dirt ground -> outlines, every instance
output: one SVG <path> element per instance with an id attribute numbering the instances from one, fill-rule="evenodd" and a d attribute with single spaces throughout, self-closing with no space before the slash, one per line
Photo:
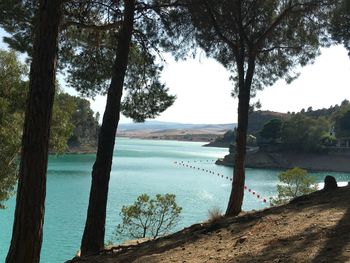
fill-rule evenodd
<path id="1" fill-rule="evenodd" d="M 270 208 L 262 211 L 246 213 L 237 217 L 223 218 L 212 223 L 197 224 L 169 236 L 131 246 L 117 246 L 112 249 L 104 251 L 99 255 L 85 258 L 77 258 L 70 262 L 123 263 L 152 263 L 175 262 L 187 263 L 223 262 L 227 263 L 240 262 L 309 262 L 317 263 L 327 262 L 350 262 L 350 186 L 327 192 L 320 191 L 309 195 L 301 197 L 284 206 Z"/>

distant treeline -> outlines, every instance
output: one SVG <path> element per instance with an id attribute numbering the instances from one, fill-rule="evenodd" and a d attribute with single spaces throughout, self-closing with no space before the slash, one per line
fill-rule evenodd
<path id="1" fill-rule="evenodd" d="M 344 100 L 341 104 L 322 109 L 314 110 L 310 107 L 307 110 L 303 109 L 299 112 L 288 112 L 287 114 L 265 111 L 256 111 L 251 113 L 249 117 L 249 123 L 247 144 L 253 146 L 259 145 L 263 149 L 270 151 L 285 151 L 308 152 L 326 152 L 330 147 L 334 147 L 340 144 L 340 140 L 345 140 L 350 138 L 350 104 L 348 100 Z M 215 142 L 227 143 L 227 146 L 235 140 L 236 131 L 228 131 L 221 137 L 217 138 Z"/>

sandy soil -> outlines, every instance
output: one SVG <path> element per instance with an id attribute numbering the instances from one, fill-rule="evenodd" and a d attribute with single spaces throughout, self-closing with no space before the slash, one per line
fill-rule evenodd
<path id="1" fill-rule="evenodd" d="M 223 262 L 227 263 L 240 262 L 350 262 L 350 211 L 349 207 L 350 193 L 350 187 L 346 186 L 330 192 L 316 192 L 307 196 L 301 197 L 284 206 L 275 207 L 261 211 L 242 214 L 237 217 L 223 218 L 211 223 L 198 224 L 166 237 L 136 245 L 126 246 L 117 246 L 109 250 L 103 251 L 100 255 L 77 259 L 71 262 L 122 263 L 130 262 L 139 263 L 190 262 L 196 263 Z"/>

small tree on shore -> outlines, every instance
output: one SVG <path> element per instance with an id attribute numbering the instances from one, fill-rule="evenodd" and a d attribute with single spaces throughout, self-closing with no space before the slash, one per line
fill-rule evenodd
<path id="1" fill-rule="evenodd" d="M 136 200 L 133 205 L 127 206 L 123 206 L 120 214 L 122 217 L 122 223 L 117 226 L 115 235 L 122 235 L 133 238 L 142 238 L 149 237 L 156 238 L 167 234 L 178 224 L 182 207 L 179 207 L 176 202 L 176 196 L 173 194 L 164 194 L 166 195 L 157 194 L 155 199 L 151 199 L 149 195 L 145 194 L 141 194 Z"/>
<path id="2" fill-rule="evenodd" d="M 308 194 L 312 192 L 318 190 L 315 182 L 315 178 L 307 174 L 306 170 L 297 167 L 278 174 L 278 178 L 281 183 L 277 185 L 277 189 L 278 195 L 274 200 L 273 198 L 271 202 L 273 205 L 277 205 L 285 203 L 292 199 L 302 195 Z"/>

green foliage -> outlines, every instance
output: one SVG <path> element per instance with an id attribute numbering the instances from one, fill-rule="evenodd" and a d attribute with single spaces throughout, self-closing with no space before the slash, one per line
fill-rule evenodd
<path id="1" fill-rule="evenodd" d="M 68 1 L 64 3 L 64 22 L 61 26 L 59 56 L 59 68 L 65 70 L 67 83 L 85 96 L 93 97 L 99 94 L 105 94 L 109 86 L 114 64 L 117 39 L 122 19 L 123 5 L 122 1 L 114 1 L 109 4 L 89 1 Z M 168 40 L 162 26 L 157 19 L 163 11 L 152 6 L 150 1 L 139 1 L 138 5 L 144 7 L 136 10 L 134 25 L 134 30 L 128 68 L 126 73 L 124 86 L 126 91 L 126 95 L 122 107 L 123 114 L 137 122 L 141 122 L 148 118 L 154 118 L 174 103 L 175 96 L 168 95 L 168 90 L 160 81 L 160 74 L 163 68 L 158 65 L 160 59 L 156 60 L 155 54 L 159 54 L 159 44 L 170 47 L 172 42 Z M 21 52 L 27 52 L 30 56 L 34 24 L 34 13 L 37 2 L 32 0 L 17 2 L 7 1 L 0 4 L 2 12 L 0 16 L 0 23 L 11 36 L 6 38 L 6 42 L 13 48 Z"/>
<path id="2" fill-rule="evenodd" d="M 341 107 L 339 111 L 336 113 L 335 118 L 335 128 L 336 136 L 339 138 L 346 137 L 350 137 L 350 108 L 348 105 L 344 105 L 346 106 Z"/>
<path id="3" fill-rule="evenodd" d="M 122 217 L 122 224 L 119 224 L 116 229 L 116 235 L 124 235 L 130 238 L 139 238 L 150 237 L 154 238 L 168 234 L 177 224 L 180 218 L 180 215 L 182 208 L 176 204 L 176 196 L 173 194 L 164 194 L 166 195 L 157 194 L 154 200 L 146 194 L 142 194 L 136 200 L 133 205 L 127 206 L 123 206 L 120 214 Z"/>
<path id="4" fill-rule="evenodd" d="M 215 139 L 214 143 L 224 143 L 228 145 L 231 143 L 233 143 L 235 139 L 236 135 L 236 130 L 228 130 L 228 131 L 223 134 L 225 135 L 220 136 Z"/>
<path id="5" fill-rule="evenodd" d="M 68 140 L 72 134 L 75 124 L 72 120 L 72 115 L 76 110 L 76 106 L 73 97 L 65 93 L 59 92 L 61 93 L 56 94 L 55 99 L 53 106 L 53 111 L 51 123 L 50 138 L 49 147 L 50 151 L 56 154 L 64 153 L 67 149 L 68 146 L 67 143 Z"/>
<path id="6" fill-rule="evenodd" d="M 335 138 L 337 137 L 327 134 L 325 134 L 321 139 L 322 144 L 327 147 L 336 146 L 337 139 Z"/>
<path id="7" fill-rule="evenodd" d="M 330 123 L 328 119 L 322 118 L 315 119 L 306 116 L 302 114 L 294 114 L 289 120 L 285 121 L 282 127 L 282 131 L 281 138 L 285 148 L 287 150 L 295 151 L 312 152 L 322 151 L 322 139 L 325 134 L 329 133 L 330 129 Z"/>
<path id="8" fill-rule="evenodd" d="M 256 136 L 260 136 L 260 132 L 263 128 L 265 124 L 274 119 L 279 119 L 283 120 L 288 119 L 288 115 L 286 114 L 269 111 L 261 111 L 260 110 L 249 113 L 248 124 L 248 133 L 253 135 Z"/>
<path id="9" fill-rule="evenodd" d="M 337 43 L 342 44 L 345 46 L 345 47 L 349 52 L 348 54 L 350 54 L 350 3 L 348 0 L 341 0 L 338 4 L 334 9 L 330 17 L 331 17 L 331 22 L 329 26 L 330 32 L 332 36 L 332 37 Z"/>
<path id="10" fill-rule="evenodd" d="M 23 79 L 23 78 L 27 72 L 26 67 L 18 62 L 15 52 L 8 52 L 0 50 L 0 209 L 5 208 L 3 202 L 7 200 L 14 192 L 17 179 L 17 158 L 20 148 L 22 130 L 25 104 L 25 96 L 27 92 L 27 87 Z"/>
<path id="11" fill-rule="evenodd" d="M 272 142 L 272 143 L 274 142 L 281 137 L 281 131 L 282 125 L 283 123 L 281 119 L 272 119 L 264 125 L 263 129 L 260 132 L 260 136 Z"/>
<path id="12" fill-rule="evenodd" d="M 15 186 L 17 180 L 18 160 L 21 144 L 21 140 L 28 87 L 28 83 L 25 79 L 27 75 L 27 68 L 17 58 L 16 54 L 12 51 L 11 52 L 0 50 L 0 208 L 4 208 L 3 202 L 7 200 L 14 192 Z M 92 135 L 97 137 L 98 124 L 94 119 L 92 110 L 89 107 L 90 103 L 86 100 L 77 98 L 64 93 L 57 89 L 53 109 L 50 140 L 50 151 L 57 154 L 66 151 L 68 138 L 71 137 L 74 128 L 79 130 L 82 125 L 84 133 L 75 132 L 79 141 L 90 140 Z M 79 106 L 83 103 L 88 109 Z M 88 117 L 83 114 L 87 111 L 89 112 Z"/>
<path id="13" fill-rule="evenodd" d="M 221 1 L 212 0 L 208 1 L 183 1 L 185 7 L 176 9 L 169 13 L 174 23 L 166 26 L 177 39 L 185 38 L 182 46 L 191 45 L 195 42 L 205 51 L 208 56 L 216 59 L 233 73 L 232 79 L 235 83 L 235 94 L 238 94 L 238 84 L 243 82 L 244 75 L 239 75 L 238 68 L 243 66 L 238 64 L 243 62 L 244 72 L 248 70 L 248 57 L 255 58 L 254 78 L 251 87 L 253 96 L 255 91 L 271 85 L 281 78 L 285 78 L 288 83 L 299 75 L 294 69 L 298 65 L 305 65 L 313 61 L 319 53 L 319 46 L 329 45 L 330 41 L 325 30 L 328 20 L 328 14 L 334 1 L 322 1 L 318 0 L 300 1 L 237 1 L 227 0 Z"/>
<path id="14" fill-rule="evenodd" d="M 131 49 L 131 54 L 129 60 L 128 72 L 126 77 L 125 84 L 128 89 L 128 93 L 124 99 L 121 106 L 121 110 L 124 115 L 131 118 L 136 122 L 143 122 L 149 118 L 154 118 L 164 111 L 174 103 L 176 97 L 168 94 L 168 88 L 160 82 L 160 73 L 163 68 L 155 63 L 155 57 L 143 51 L 136 47 Z"/>
<path id="15" fill-rule="evenodd" d="M 77 97 L 71 97 L 75 106 L 75 110 L 71 116 L 71 120 L 74 125 L 73 131 L 71 136 L 68 141 L 68 145 L 71 147 L 79 147 L 89 145 L 94 147 L 97 143 L 99 127 L 98 121 L 99 115 L 97 113 L 95 118 L 94 113 L 90 107 L 90 103 L 88 100 Z"/>
<path id="16" fill-rule="evenodd" d="M 278 194 L 277 198 L 272 200 L 272 204 L 282 204 L 288 202 L 289 200 L 299 196 L 307 194 L 317 190 L 317 187 L 315 183 L 315 179 L 307 174 L 307 171 L 296 167 L 297 168 L 290 169 L 286 171 L 279 174 L 278 178 L 281 184 L 277 184 L 277 190 Z"/>

